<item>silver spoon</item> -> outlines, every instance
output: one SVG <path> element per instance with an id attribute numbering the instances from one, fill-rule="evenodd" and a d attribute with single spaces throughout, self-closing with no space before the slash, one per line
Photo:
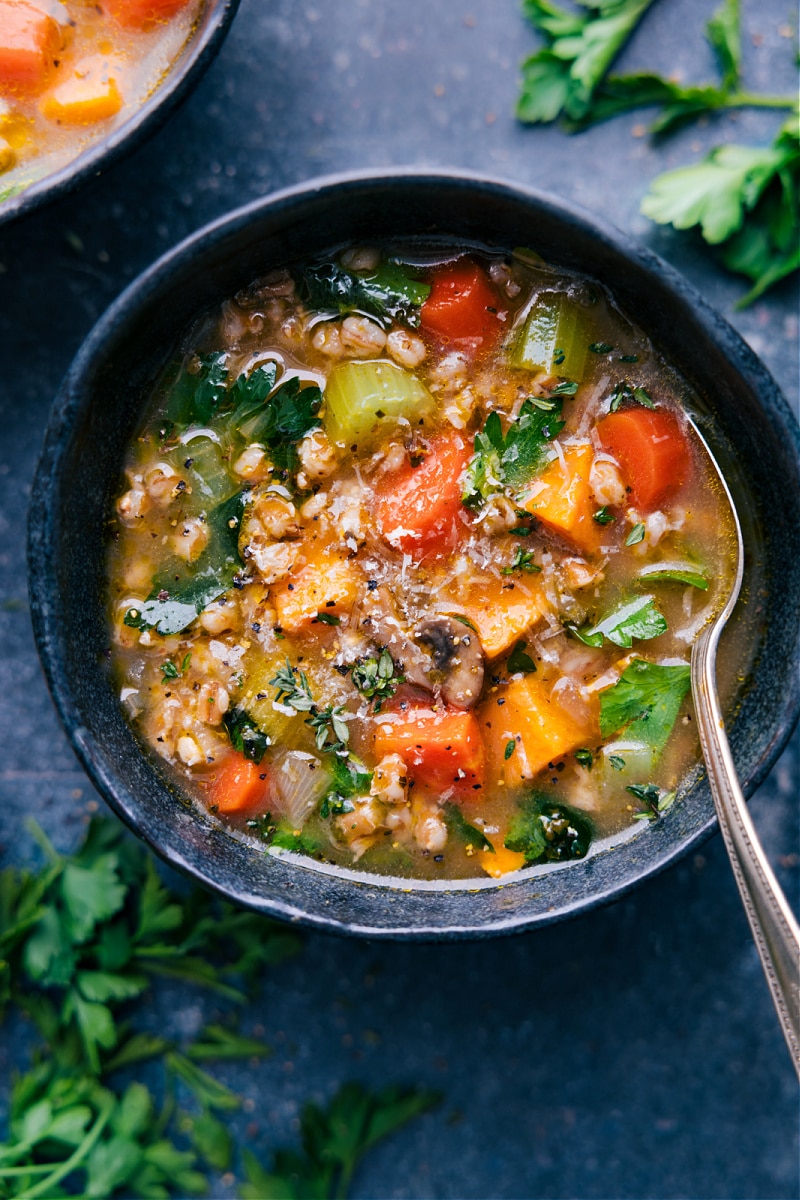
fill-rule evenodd
<path id="1" fill-rule="evenodd" d="M 737 540 L 737 561 L 736 576 L 725 606 L 702 631 L 693 645 L 691 660 L 691 681 L 702 749 L 720 826 L 739 890 L 784 1035 L 796 1070 L 800 1077 L 800 928 L 770 867 L 747 809 L 725 731 L 716 682 L 716 655 L 720 635 L 736 604 L 743 577 L 743 543 L 740 523 L 730 491 L 720 469 L 703 436 L 692 421 L 693 427 L 705 449 L 729 504 Z"/>

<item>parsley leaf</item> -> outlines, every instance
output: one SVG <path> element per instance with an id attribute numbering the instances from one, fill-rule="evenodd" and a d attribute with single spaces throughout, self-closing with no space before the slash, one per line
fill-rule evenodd
<path id="1" fill-rule="evenodd" d="M 552 399 L 545 410 L 531 399 L 523 401 L 518 418 L 512 422 L 504 437 L 499 415 L 495 412 L 489 415 L 483 429 L 475 435 L 473 456 L 468 463 L 462 500 L 469 507 L 477 507 L 507 487 L 516 488 L 526 483 L 546 466 L 552 457 L 551 442 L 559 434 L 565 423 L 561 418 L 562 401 Z"/>
<path id="2" fill-rule="evenodd" d="M 420 322 L 419 309 L 430 293 L 430 286 L 413 278 L 408 269 L 396 262 L 388 261 L 382 263 L 376 271 L 368 274 L 355 274 L 332 262 L 306 268 L 300 276 L 300 292 L 305 303 L 313 310 L 342 314 L 358 312 L 371 316 L 387 329 L 395 319 L 415 328 Z"/>
<path id="3" fill-rule="evenodd" d="M 634 658 L 615 684 L 600 693 L 600 728 L 602 737 L 607 738 L 624 728 L 628 738 L 645 742 L 657 753 L 663 751 L 676 720 L 681 705 L 690 688 L 690 667 L 686 664 L 662 665 Z"/>
<path id="4" fill-rule="evenodd" d="M 667 622 L 661 612 L 657 609 L 652 595 L 648 595 L 625 601 L 592 626 L 581 628 L 573 626 L 568 627 L 575 637 L 588 646 L 602 647 L 604 640 L 623 648 L 630 648 L 634 640 L 648 640 L 659 636 L 668 630 Z"/>
<path id="5" fill-rule="evenodd" d="M 517 105 L 517 118 L 528 123 L 549 122 L 562 115 L 575 122 L 582 120 L 591 109 L 595 91 L 616 57 L 653 0 L 592 0 L 582 4 L 582 11 L 568 11 L 550 0 L 524 0 L 523 11 L 529 22 L 546 38 L 547 46 L 529 57 L 522 65 L 523 78 L 521 95 Z"/>

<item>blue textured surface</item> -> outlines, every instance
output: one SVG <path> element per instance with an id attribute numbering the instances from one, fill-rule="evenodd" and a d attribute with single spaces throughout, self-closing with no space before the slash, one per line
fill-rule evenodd
<path id="1" fill-rule="evenodd" d="M 260 1066 L 229 1066 L 224 1077 L 247 1098 L 239 1133 L 259 1151 L 292 1140 L 301 1102 L 327 1096 L 346 1078 L 430 1083 L 445 1092 L 443 1107 L 377 1150 L 356 1182 L 355 1196 L 795 1198 L 799 1194 L 797 1089 L 719 837 L 698 854 L 616 905 L 573 922 L 516 939 L 450 946 L 376 946 L 312 935 L 299 959 L 276 969 L 261 998 L 243 1014 L 244 1028 L 262 1025 L 276 1053 Z M 244 0 L 231 35 L 197 92 L 154 140 L 75 197 L 0 232 L 0 714 L 0 862 L 32 858 L 23 819 L 33 812 L 62 847 L 75 842 L 94 797 L 58 726 L 33 649 L 25 599 L 24 522 L 27 493 L 49 403 L 76 349 L 111 298 L 164 248 L 234 205 L 322 171 L 412 164 L 485 170 L 562 193 L 640 237 L 687 274 L 762 356 L 797 412 L 797 288 L 789 282 L 745 313 L 732 313 L 741 284 L 719 270 L 699 241 L 654 228 L 637 211 L 651 176 L 723 141 L 768 140 L 779 120 L 769 113 L 732 114 L 689 129 L 657 149 L 639 135 L 643 116 L 624 117 L 577 138 L 516 126 L 512 116 L 519 58 L 535 45 L 512 0 L 318 0 Z M 716 4 L 702 0 L 658 0 L 625 53 L 624 67 L 649 66 L 699 81 L 714 71 L 701 26 Z M 798 735 L 750 805 L 766 848 L 795 909 L 798 900 Z M 744 0 L 747 84 L 771 92 L 795 87 L 787 0 Z M 148 1017 L 160 1027 L 191 1028 L 216 1008 L 193 990 L 160 992 Z M 0 1104 L 8 1067 L 25 1061 L 26 1038 L 0 1029 Z M 232 1194 L 226 1179 L 214 1194 Z"/>

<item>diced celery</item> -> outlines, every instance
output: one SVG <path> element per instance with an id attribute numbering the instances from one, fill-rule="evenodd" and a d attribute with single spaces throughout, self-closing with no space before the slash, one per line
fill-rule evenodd
<path id="1" fill-rule="evenodd" d="M 411 373 L 388 360 L 375 361 L 348 361 L 337 365 L 331 372 L 324 395 L 326 432 L 334 443 L 349 447 L 355 444 L 362 448 L 369 448 L 403 419 L 415 424 L 433 409 L 433 398 L 420 381 Z"/>
<path id="2" fill-rule="evenodd" d="M 537 297 L 515 337 L 510 352 L 510 361 L 513 366 L 534 371 L 545 371 L 579 383 L 584 378 L 588 348 L 591 342 L 590 315 L 586 308 L 564 293 L 542 293 Z"/>

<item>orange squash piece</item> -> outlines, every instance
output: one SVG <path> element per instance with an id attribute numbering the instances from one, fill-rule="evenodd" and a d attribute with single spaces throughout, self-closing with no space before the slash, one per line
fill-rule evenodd
<path id="1" fill-rule="evenodd" d="M 271 587 L 271 598 L 275 607 L 279 626 L 285 633 L 296 634 L 308 630 L 321 614 L 338 617 L 349 612 L 358 597 L 363 581 L 357 567 L 331 549 L 320 551 L 311 550 L 306 556 L 306 564 L 296 570 L 286 579 Z"/>
<path id="2" fill-rule="evenodd" d="M 596 508 L 589 483 L 589 475 L 594 458 L 594 451 L 591 445 L 567 446 L 564 451 L 565 465 L 557 457 L 528 489 L 528 494 L 522 501 L 522 507 L 533 515 L 548 529 L 565 538 L 583 552 L 591 554 L 598 549 L 600 542 L 600 526 L 592 519 Z"/>
<path id="3" fill-rule="evenodd" d="M 491 659 L 505 652 L 547 612 L 550 606 L 541 583 L 536 578 L 502 579 L 487 577 L 459 594 L 459 600 L 454 602 L 450 611 L 463 614 L 474 626 L 478 632 L 485 655 Z"/>
<path id="4" fill-rule="evenodd" d="M 0 92 L 35 94 L 43 90 L 53 72 L 62 41 L 60 28 L 55 20 L 24 0 L 0 0 Z"/>
<path id="5" fill-rule="evenodd" d="M 113 67 L 105 57 L 81 59 L 72 69 L 68 77 L 43 98 L 40 105 L 43 115 L 50 120 L 69 125 L 91 125 L 115 116 L 123 105 L 122 97 L 113 74 Z"/>
<path id="6" fill-rule="evenodd" d="M 484 871 L 493 878 L 501 878 L 505 875 L 521 869 L 525 863 L 525 857 L 522 853 L 511 851 L 503 845 L 502 838 L 498 837 L 494 844 L 494 852 L 483 850 L 479 852 L 479 861 Z"/>
<path id="7" fill-rule="evenodd" d="M 505 786 L 515 787 L 533 778 L 549 765 L 573 750 L 599 740 L 599 724 L 596 716 L 589 724 L 577 723 L 551 696 L 553 681 L 545 681 L 533 674 L 512 681 L 507 688 L 501 689 L 482 706 L 480 717 L 489 763 L 489 783 L 502 781 Z M 506 750 L 511 739 L 515 742 L 514 751 L 506 758 Z"/>

